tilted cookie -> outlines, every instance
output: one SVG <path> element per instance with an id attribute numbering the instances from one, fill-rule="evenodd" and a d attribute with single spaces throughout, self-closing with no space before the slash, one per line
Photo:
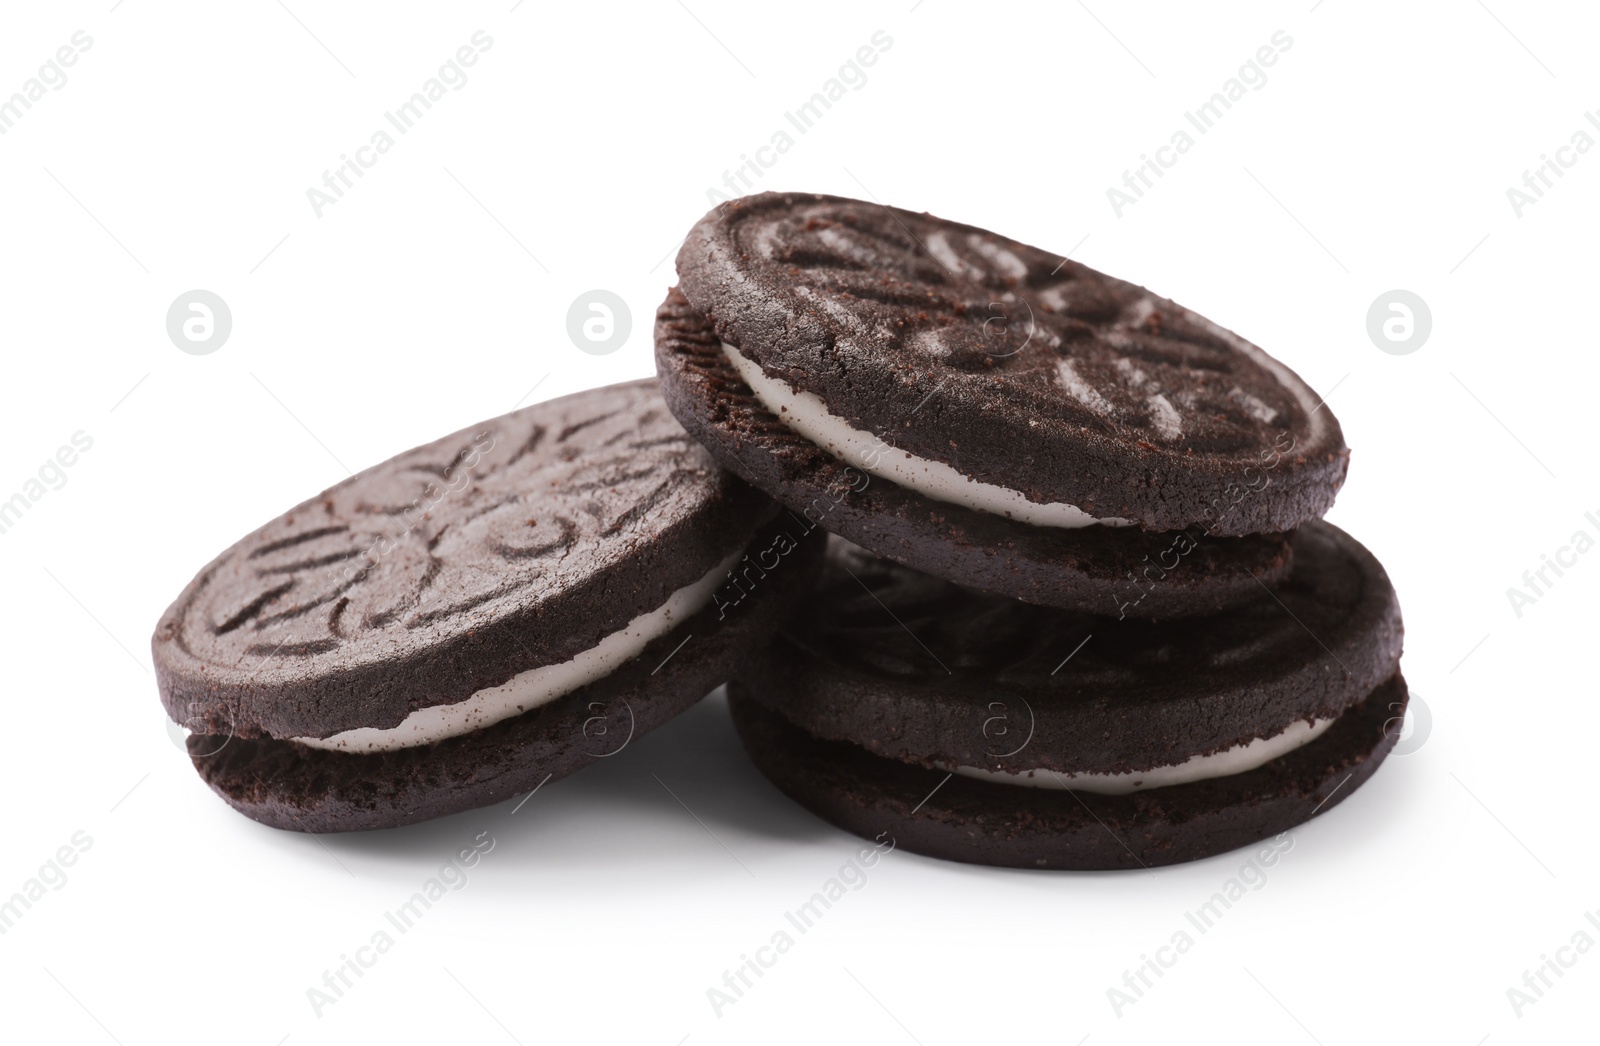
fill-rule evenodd
<path id="1" fill-rule="evenodd" d="M 1143 618 L 1212 611 L 1250 599 L 1290 568 L 1284 532 L 1324 514 L 1343 481 L 1349 456 L 1334 415 L 1296 374 L 1256 346 L 1177 304 L 1067 259 L 973 227 L 880 205 L 826 196 L 768 193 L 723 204 L 693 227 L 678 257 L 679 284 L 657 313 L 657 360 L 666 399 L 683 424 L 729 468 L 794 510 L 828 516 L 827 527 L 880 554 L 949 579 L 1037 603 Z"/>
<path id="2" fill-rule="evenodd" d="M 316 832 L 389 827 L 493 803 L 611 755 L 719 685 L 774 629 L 813 574 L 823 535 L 724 471 L 672 420 L 653 380 L 594 390 L 525 408 L 399 455 L 323 492 L 246 537 L 202 569 L 160 620 L 152 643 L 161 696 L 171 718 L 193 730 L 187 745 L 200 776 L 230 804 L 252 818 L 282 828 Z"/>

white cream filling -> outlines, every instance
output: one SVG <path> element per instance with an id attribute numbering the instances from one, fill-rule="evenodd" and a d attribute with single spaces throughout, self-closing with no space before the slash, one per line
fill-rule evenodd
<path id="1" fill-rule="evenodd" d="M 746 550 L 742 547 L 699 580 L 673 592 L 660 607 L 642 614 L 570 660 L 523 671 L 502 684 L 477 691 L 463 701 L 417 709 L 394 728 L 353 728 L 325 738 L 299 737 L 291 739 L 307 747 L 355 753 L 373 753 L 429 744 L 485 728 L 536 708 L 612 673 L 708 604 L 714 592 Z"/>
<path id="2" fill-rule="evenodd" d="M 722 341 L 721 349 L 763 406 L 791 430 L 840 459 L 850 463 L 873 475 L 935 500 L 1018 520 L 1027 524 L 1075 529 L 1093 525 L 1126 526 L 1134 521 L 1113 517 L 1097 518 L 1075 506 L 1064 503 L 1036 503 L 1015 490 L 974 480 L 947 464 L 922 458 L 890 445 L 883 437 L 852 427 L 847 421 L 831 413 L 818 395 L 797 390 L 780 379 L 767 375 L 759 365 L 743 356 L 736 347 Z"/>
<path id="3" fill-rule="evenodd" d="M 1194 756 L 1182 763 L 1129 773 L 1077 773 L 1065 774 L 1043 769 L 1030 769 L 1014 773 L 962 766 L 953 768 L 953 772 L 964 776 L 997 783 L 1058 790 L 1074 790 L 1113 795 L 1120 795 L 1245 773 L 1297 749 L 1318 737 L 1335 722 L 1334 717 L 1310 722 L 1298 720 L 1281 733 L 1268 738 L 1258 738 L 1213 754 Z"/>

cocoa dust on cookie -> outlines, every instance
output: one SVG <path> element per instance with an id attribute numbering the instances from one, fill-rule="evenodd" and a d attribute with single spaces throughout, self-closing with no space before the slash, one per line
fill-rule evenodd
<path id="1" fill-rule="evenodd" d="M 1038 603 L 1148 618 L 1213 611 L 1245 601 L 1289 569 L 1285 532 L 1325 513 L 1342 483 L 1349 458 L 1337 420 L 1305 382 L 1261 349 L 1173 302 L 1079 264 L 984 230 L 890 207 L 833 197 L 768 193 L 723 204 L 695 225 L 678 256 L 679 284 L 657 314 L 657 359 L 665 396 L 680 420 L 727 467 L 798 512 L 832 501 L 830 528 L 876 552 L 963 583 Z"/>
<path id="2" fill-rule="evenodd" d="M 389 827 L 496 802 L 605 758 L 715 688 L 773 632 L 812 576 L 823 536 L 715 465 L 672 418 L 652 380 L 598 389 L 525 408 L 401 454 L 317 495 L 241 540 L 202 569 L 162 617 L 152 642 L 161 697 L 172 718 L 192 731 L 187 747 L 202 778 L 237 810 L 278 828 L 318 832 Z"/>

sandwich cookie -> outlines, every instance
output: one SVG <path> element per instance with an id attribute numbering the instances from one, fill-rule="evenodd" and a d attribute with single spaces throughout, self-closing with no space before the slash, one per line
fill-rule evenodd
<path id="1" fill-rule="evenodd" d="M 824 819 L 869 839 L 888 832 L 907 850 L 959 861 L 1029 868 L 1104 869 L 1151 867 L 1210 856 L 1280 833 L 1341 802 L 1370 776 L 1397 739 L 1408 695 L 1398 668 L 1403 632 L 1398 602 L 1382 566 L 1338 528 L 1317 521 L 1296 531 L 1292 573 L 1275 590 L 1223 616 L 1159 622 L 1123 621 L 1025 604 L 944 582 L 834 539 L 822 580 L 763 658 L 754 659 L 730 690 L 730 706 L 742 739 L 754 762 L 780 789 Z"/>
<path id="2" fill-rule="evenodd" d="M 276 828 L 320 832 L 390 827 L 497 802 L 619 752 L 629 741 L 701 699 L 768 638 L 811 581 L 824 544 L 822 534 L 724 471 L 676 423 L 650 380 L 594 390 L 525 408 L 399 455 L 321 493 L 241 540 L 202 569 L 162 617 L 152 642 L 160 694 L 170 717 L 191 730 L 187 748 L 201 777 L 237 810 Z"/>
<path id="3" fill-rule="evenodd" d="M 1179 305 L 1079 264 L 974 227 L 897 209 L 834 197 L 768 193 L 721 205 L 694 226 L 678 256 L 679 284 L 657 313 L 657 363 L 667 401 L 679 419 L 724 465 L 798 512 L 826 513 L 829 528 L 884 556 L 967 585 L 1035 602 L 1133 618 L 1213 611 L 1249 600 L 1290 569 L 1284 532 L 1325 513 L 1343 481 L 1349 457 L 1338 422 L 1316 394 L 1288 368 L 1254 345 Z"/>

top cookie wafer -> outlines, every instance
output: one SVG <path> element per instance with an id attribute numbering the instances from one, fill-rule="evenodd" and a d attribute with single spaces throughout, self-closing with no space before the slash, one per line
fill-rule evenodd
<path id="1" fill-rule="evenodd" d="M 699 579 L 747 541 L 775 511 L 769 501 L 719 469 L 671 418 L 651 380 L 594 390 L 525 408 L 403 453 L 337 485 L 250 534 L 204 567 L 163 616 L 152 643 L 162 697 L 174 718 L 211 732 L 284 738 L 328 735 L 359 728 L 395 728 L 419 708 L 454 704 L 521 671 L 566 661 Z"/>
<path id="2" fill-rule="evenodd" d="M 173 720 L 193 730 L 186 745 L 199 775 L 229 804 L 255 820 L 284 829 L 317 832 L 386 828 L 490 804 L 580 770 L 696 703 L 766 644 L 810 582 L 822 545 L 820 529 L 780 515 L 776 505 L 725 471 L 672 419 L 653 379 L 594 389 L 493 418 L 381 462 L 296 506 L 218 555 L 185 588 L 157 625 L 152 651 L 161 698 Z"/>
<path id="3" fill-rule="evenodd" d="M 693 227 L 677 259 L 682 293 L 709 320 L 721 340 L 810 411 L 920 461 L 953 468 L 959 477 L 1011 495 L 1023 520 L 1037 506 L 1075 518 L 1069 525 L 1112 523 L 1168 532 L 1200 523 L 1214 536 L 1278 532 L 1319 517 L 1332 505 L 1349 460 L 1339 424 L 1314 391 L 1288 368 L 1245 340 L 1169 300 L 1061 257 L 974 227 L 876 204 L 818 195 L 762 194 L 723 205 Z M 1223 491 L 1245 485 L 1252 497 L 1228 499 Z"/>

